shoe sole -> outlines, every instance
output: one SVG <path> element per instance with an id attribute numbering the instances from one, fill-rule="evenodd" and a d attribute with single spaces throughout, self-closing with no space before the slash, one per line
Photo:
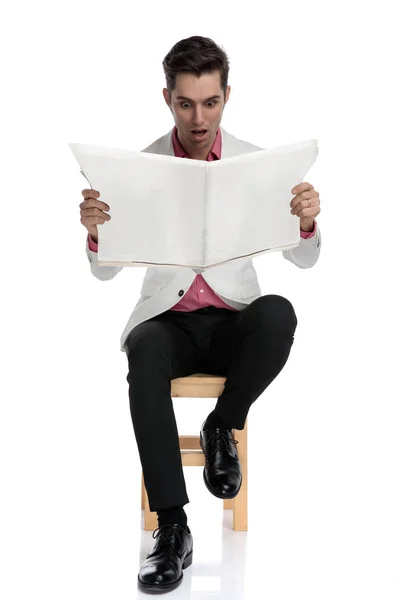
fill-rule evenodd
<path id="1" fill-rule="evenodd" d="M 140 580 L 138 576 L 138 585 L 141 590 L 145 592 L 155 594 L 160 593 L 164 593 L 175 589 L 182 583 L 183 577 L 183 572 L 180 577 L 177 581 L 167 584 L 146 584 Z M 193 549 L 187 556 L 182 566 L 182 571 L 188 567 L 192 564 L 193 560 Z"/>

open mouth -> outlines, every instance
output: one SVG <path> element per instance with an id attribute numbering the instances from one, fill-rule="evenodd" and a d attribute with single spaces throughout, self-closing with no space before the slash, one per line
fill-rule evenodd
<path id="1" fill-rule="evenodd" d="M 209 130 L 192 130 L 191 132 L 193 137 L 197 140 L 201 140 L 205 138 L 208 131 Z"/>

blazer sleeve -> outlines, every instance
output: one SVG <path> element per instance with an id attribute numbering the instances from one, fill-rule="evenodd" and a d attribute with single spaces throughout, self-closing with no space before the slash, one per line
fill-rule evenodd
<path id="1" fill-rule="evenodd" d="M 89 234 L 86 239 L 86 251 L 90 265 L 91 273 L 98 279 L 103 281 L 113 279 L 124 267 L 102 266 L 98 265 L 98 259 L 97 252 L 90 250 L 89 245 Z"/>
<path id="2" fill-rule="evenodd" d="M 322 240 L 320 229 L 315 221 L 315 233 L 313 236 L 306 238 L 301 237 L 299 245 L 289 250 L 282 251 L 283 257 L 299 267 L 304 269 L 313 267 L 319 258 Z"/>

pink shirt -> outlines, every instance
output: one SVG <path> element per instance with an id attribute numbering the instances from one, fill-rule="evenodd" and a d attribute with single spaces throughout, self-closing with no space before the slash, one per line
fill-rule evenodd
<path id="1" fill-rule="evenodd" d="M 228 305 L 214 293 L 201 274 L 197 274 L 191 286 L 187 292 L 177 304 L 173 306 L 170 310 L 183 311 L 193 311 L 210 305 L 221 308 L 226 308 L 238 312 L 236 309 Z M 213 145 L 207 158 L 207 161 L 219 160 L 221 158 L 222 138 L 220 128 L 219 128 Z M 174 151 L 176 157 L 185 158 L 190 158 L 183 149 L 178 139 L 176 125 L 173 130 L 172 138 Z M 301 237 L 306 239 L 316 234 L 316 223 L 314 220 L 314 229 L 310 232 L 300 232 Z M 88 235 L 89 245 L 90 251 L 98 252 L 98 244 L 94 242 L 90 235 Z"/>

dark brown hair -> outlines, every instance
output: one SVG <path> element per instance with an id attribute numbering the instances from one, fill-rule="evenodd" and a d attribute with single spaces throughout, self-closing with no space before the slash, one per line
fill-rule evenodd
<path id="1" fill-rule="evenodd" d="M 225 98 L 228 82 L 229 64 L 229 60 L 224 50 L 215 43 L 212 39 L 199 36 L 192 36 L 176 43 L 165 57 L 162 63 L 166 79 L 166 84 L 169 94 L 175 89 L 176 83 L 176 77 L 178 73 L 186 72 L 194 74 L 199 77 L 204 73 L 211 73 L 217 70 L 220 72 L 221 86 Z"/>

